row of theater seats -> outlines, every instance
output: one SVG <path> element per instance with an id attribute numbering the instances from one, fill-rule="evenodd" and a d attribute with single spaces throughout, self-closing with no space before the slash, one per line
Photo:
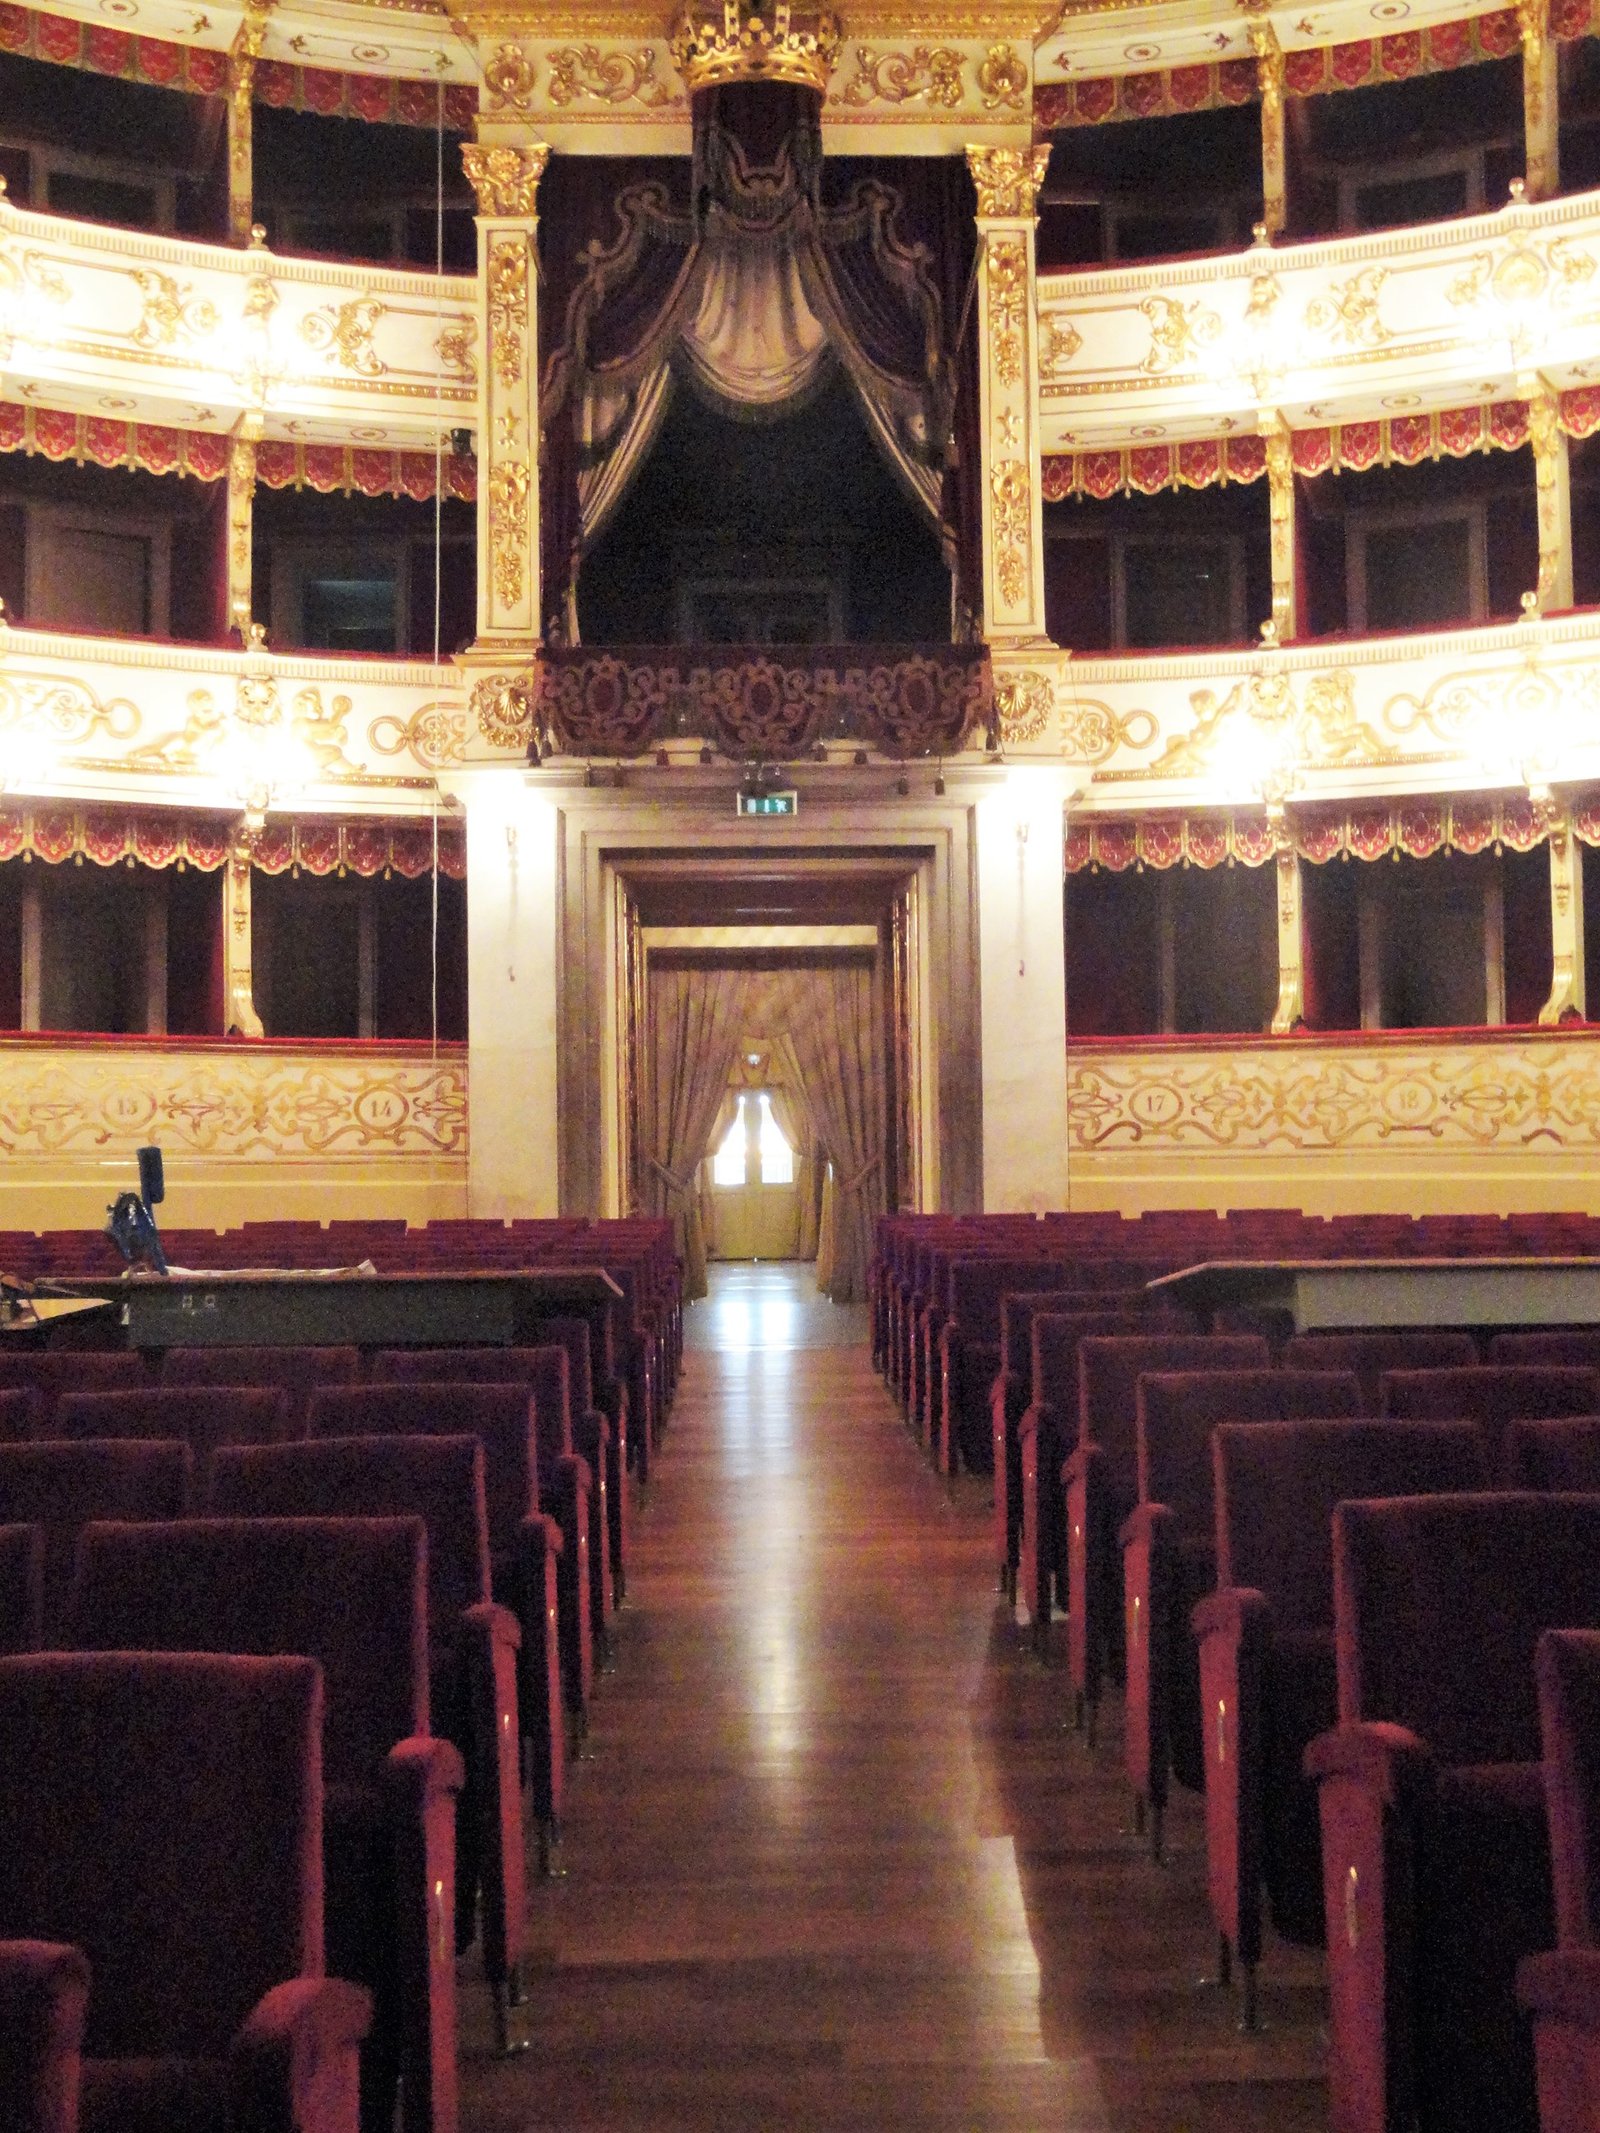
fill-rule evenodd
<path id="1" fill-rule="evenodd" d="M 1021 1604 L 1041 1651 L 1065 1612 L 1069 1680 L 1092 1743 L 1107 1681 L 1121 1685 L 1125 1771 L 1157 1857 L 1171 1780 L 1204 1792 L 1208 1886 L 1225 1976 L 1238 1964 L 1251 2027 L 1267 1916 L 1284 1939 L 1326 1947 L 1331 2015 L 1330 2082 L 1334 2133 L 1536 2133 L 1595 2133 L 1600 2100 L 1600 1661 L 1546 1632 L 1600 1631 L 1600 1332 L 1505 1332 L 1486 1343 L 1453 1331 L 1306 1335 L 1273 1348 L 1259 1333 L 1199 1334 L 1129 1283 L 1129 1262 L 1017 1250 L 1017 1228 L 970 1223 L 920 1249 L 919 1269 L 947 1312 L 929 1342 L 929 1303 L 890 1302 L 896 1240 L 884 1236 L 880 1364 L 901 1385 L 909 1423 L 935 1455 L 941 1400 L 959 1438 L 966 1379 L 992 1359 L 986 1436 L 994 1467 L 996 1556 L 1002 1590 Z M 912 1367 L 913 1328 L 941 1376 L 935 1399 Z M 1586 1713 L 1576 1747 L 1561 1728 L 1575 1708 Z"/>
<path id="2" fill-rule="evenodd" d="M 583 1731 L 625 1580 L 627 1467 L 612 1501 L 609 1426 L 593 1405 L 586 1321 L 547 1322 L 545 1345 L 522 1350 L 170 1350 L 156 1370 L 128 1353 L 0 1351 L 0 1652 L 0 1714 L 0 2123 L 25 2133 L 189 2133 L 212 2127 L 390 2133 L 397 2104 L 406 2133 L 455 2133 L 457 1962 L 477 1942 L 505 2047 L 527 1942 L 527 1821 L 546 1869 L 559 1838 L 569 1742 Z"/>

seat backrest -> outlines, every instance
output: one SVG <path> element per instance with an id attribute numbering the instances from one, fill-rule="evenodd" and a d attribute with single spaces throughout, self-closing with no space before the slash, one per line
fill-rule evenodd
<path id="1" fill-rule="evenodd" d="M 574 1316 L 556 1315 L 545 1321 L 541 1329 L 546 1341 L 564 1347 L 568 1356 L 572 1411 L 575 1417 L 595 1408 L 590 1332 L 587 1321 Z"/>
<path id="2" fill-rule="evenodd" d="M 81 1533 L 67 1638 L 74 1649 L 302 1654 L 318 1660 L 324 1676 L 324 1776 L 327 1783 L 374 1788 L 381 1783 L 384 1758 L 399 1741 L 429 1731 L 425 1528 L 420 1518 L 205 1519 L 146 1525 L 91 1524 Z"/>
<path id="3" fill-rule="evenodd" d="M 1488 1360 L 1496 1364 L 1534 1366 L 1575 1367 L 1600 1369 L 1600 1327 L 1578 1328 L 1574 1327 L 1502 1332 L 1494 1335 L 1489 1343 Z"/>
<path id="4" fill-rule="evenodd" d="M 438 1382 L 524 1385 L 533 1398 L 541 1474 L 551 1472 L 559 1455 L 572 1449 L 570 1367 L 565 1346 L 554 1344 L 542 1346 L 498 1347 L 481 1346 L 417 1350 L 393 1349 L 376 1351 L 372 1360 L 372 1383 Z"/>
<path id="5" fill-rule="evenodd" d="M 295 1444 L 225 1448 L 213 1459 L 207 1501 L 209 1515 L 227 1518 L 420 1517 L 426 1526 L 430 1633 L 436 1645 L 454 1641 L 461 1614 L 491 1597 L 482 1446 L 475 1436 L 433 1437 L 399 1435 L 326 1439 Z"/>
<path id="6" fill-rule="evenodd" d="M 1497 1480 L 1505 1473 L 1506 1433 L 1512 1420 L 1600 1413 L 1600 1375 L 1582 1367 L 1491 1364 L 1431 1370 L 1391 1370 L 1384 1373 L 1379 1387 L 1382 1413 L 1412 1419 L 1474 1419 L 1484 1432 L 1489 1448 L 1491 1473 Z"/>
<path id="7" fill-rule="evenodd" d="M 408 1435 L 477 1437 L 483 1448 L 486 1507 L 492 1561 L 498 1564 L 511 1560 L 523 1521 L 539 1511 L 533 1403 L 525 1388 L 519 1385 L 430 1382 L 323 1389 L 312 1396 L 308 1418 L 313 1438 Z"/>
<path id="8" fill-rule="evenodd" d="M 42 1434 L 41 1424 L 47 1409 L 37 1389 L 30 1386 L 14 1386 L 0 1391 L 0 1443 L 27 1441 Z"/>
<path id="9" fill-rule="evenodd" d="M 1089 1336 L 1079 1346 L 1079 1443 L 1099 1448 L 1108 1482 L 1121 1502 L 1132 1503 L 1137 1489 L 1136 1399 L 1138 1380 L 1145 1372 L 1187 1372 L 1268 1368 L 1272 1359 L 1267 1342 L 1257 1335 L 1142 1335 L 1126 1336 Z"/>
<path id="10" fill-rule="evenodd" d="M 1380 1412 L 1382 1374 L 1390 1370 L 1430 1370 L 1476 1363 L 1477 1350 L 1470 1334 L 1453 1330 L 1414 1329 L 1296 1334 L 1285 1345 L 1282 1358 L 1285 1367 L 1351 1371 L 1360 1379 L 1365 1411 L 1372 1415 Z"/>
<path id="11" fill-rule="evenodd" d="M 143 1390 L 63 1395 L 56 1406 L 54 1434 L 64 1440 L 98 1439 L 181 1440 L 188 1443 L 200 1467 L 220 1445 L 283 1442 L 303 1433 L 292 1412 L 289 1395 L 278 1387 L 209 1388 L 156 1386 Z"/>
<path id="12" fill-rule="evenodd" d="M 1407 1496 L 1484 1488 L 1489 1478 L 1483 1434 L 1471 1423 L 1303 1420 L 1218 1426 L 1213 1437 L 1219 1586 L 1260 1589 L 1271 1604 L 1275 1623 L 1290 1634 L 1329 1633 L 1333 1625 L 1332 1517 L 1336 1504 L 1351 1497 Z"/>
<path id="13" fill-rule="evenodd" d="M 1600 1632 L 1551 1627 L 1539 1635 L 1535 1664 L 1559 1948 L 1600 1948 Z"/>
<path id="14" fill-rule="evenodd" d="M 44 1535 L 37 1524 L 0 1524 L 0 1655 L 39 1650 L 43 1635 L 43 1583 Z"/>
<path id="15" fill-rule="evenodd" d="M 280 1388 L 288 1394 L 296 1424 L 303 1424 L 312 1392 L 321 1387 L 355 1385 L 360 1378 L 360 1353 L 354 1345 L 322 1347 L 252 1346 L 219 1346 L 168 1350 L 162 1363 L 161 1380 L 166 1385 L 263 1386 Z"/>
<path id="16" fill-rule="evenodd" d="M 1518 1418 L 1507 1429 L 1503 1478 L 1509 1488 L 1550 1492 L 1600 1492 L 1600 1415 L 1555 1418 Z"/>
<path id="17" fill-rule="evenodd" d="M 950 1317 L 956 1322 L 965 1341 L 972 1345 L 998 1345 L 1001 1335 L 1001 1311 L 1006 1295 L 1024 1288 L 1041 1289 L 1056 1285 L 1065 1271 L 1061 1264 L 1042 1257 L 1002 1256 L 956 1259 L 950 1267 L 949 1294 Z"/>
<path id="18" fill-rule="evenodd" d="M 323 1975 L 322 1794 L 322 1689 L 320 1668 L 309 1658 L 52 1654 L 0 1659 L 0 1937 L 70 1942 L 85 1950 L 93 1978 L 85 2051 L 95 2057 L 223 2057 L 245 2017 L 270 1988 L 289 1979 Z"/>
<path id="19" fill-rule="evenodd" d="M 1341 1719 L 1387 1720 L 1412 1728 L 1446 1765 L 1535 1762 L 1541 1754 L 1533 1659 L 1540 1631 L 1550 1627 L 1600 1628 L 1600 1497 L 1510 1493 L 1346 1502 L 1334 1514 L 1335 1625 Z"/>
<path id="20" fill-rule="evenodd" d="M 1070 1440 L 1075 1436 L 1078 1413 L 1078 1351 L 1085 1338 L 1136 1334 L 1146 1325 L 1143 1317 L 1123 1311 L 1046 1313 L 1033 1318 L 1028 1362 L 1031 1400 L 1035 1405 L 1048 1405 L 1059 1415 L 1063 1435 Z"/>
<path id="21" fill-rule="evenodd" d="M 1173 1511 L 1183 1534 L 1210 1539 L 1214 1531 L 1214 1496 L 1210 1438 L 1218 1424 L 1352 1417 L 1360 1413 L 1358 1382 L 1352 1374 L 1267 1368 L 1231 1371 L 1145 1373 L 1135 1387 L 1139 1500 L 1165 1504 Z"/>
<path id="22" fill-rule="evenodd" d="M 1000 1369 L 1009 1372 L 1026 1385 L 1030 1368 L 1032 1325 L 1036 1318 L 1045 1315 L 1061 1316 L 1094 1308 L 1081 1302 L 1083 1291 L 1057 1288 L 1037 1288 L 1028 1290 L 1007 1292 L 1002 1301 L 1000 1328 Z"/>
<path id="23" fill-rule="evenodd" d="M 77 1534 L 91 1520 L 143 1521 L 182 1518 L 188 1507 L 192 1459 L 187 1445 L 177 1440 L 154 1441 L 87 1440 L 0 1446 L 0 1522 L 37 1523 L 44 1533 L 44 1612 L 46 1637 L 53 1635 L 66 1616 Z"/>
<path id="24" fill-rule="evenodd" d="M 135 1389 L 150 1384 L 151 1376 L 142 1354 L 135 1350 L 7 1350 L 0 1351 L 0 1388 L 33 1387 L 42 1411 L 37 1418 L 37 1429 L 49 1429 L 56 1401 L 62 1393 L 94 1390 Z"/>

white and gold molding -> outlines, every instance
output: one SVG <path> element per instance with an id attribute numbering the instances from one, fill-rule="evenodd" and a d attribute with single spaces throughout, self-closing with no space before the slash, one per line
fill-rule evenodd
<path id="1" fill-rule="evenodd" d="M 261 246 L 243 250 L 91 225 L 18 208 L 0 197 L 0 297 L 6 298 L 0 342 L 0 395 L 49 407 L 188 429 L 226 431 L 247 411 L 260 417 L 263 435 L 310 443 L 339 441 L 406 449 L 430 449 L 442 430 L 471 423 L 477 405 L 474 344 L 477 280 L 279 257 Z"/>
<path id="2" fill-rule="evenodd" d="M 1557 1030 L 1544 1035 L 1431 1036 L 1391 1033 L 1348 1038 L 1234 1039 L 1068 1046 L 1067 1113 L 1069 1204 L 1074 1207 L 1300 1206 L 1317 1213 L 1427 1209 L 1485 1212 L 1554 1208 L 1600 1211 L 1600 1035 Z"/>
<path id="3" fill-rule="evenodd" d="M 507 755 L 471 714 L 466 690 L 454 664 L 340 659 L 73 637 L 0 626 L 0 742 L 8 793 L 75 801 L 152 802 L 237 813 L 254 779 L 298 813 L 430 814 L 439 805 L 438 778 L 479 760 L 506 764 Z"/>
<path id="4" fill-rule="evenodd" d="M 1261 5 L 1252 0 L 1096 0 L 1066 0 L 1038 36 L 1035 65 L 1040 82 L 1106 78 L 1252 58 L 1251 26 L 1269 27 L 1284 52 L 1358 42 L 1399 32 L 1415 33 L 1501 11 L 1504 0 L 1404 0 L 1404 4 L 1373 4 L 1373 0 L 1321 0 L 1317 7 Z"/>
<path id="5" fill-rule="evenodd" d="M 271 1216 L 320 1215 L 335 1203 L 343 1214 L 412 1218 L 465 1213 L 468 1128 L 467 1061 L 461 1046 L 324 1044 L 307 1046 L 200 1041 L 0 1038 L 0 1149 L 6 1158 L 0 1189 L 0 1229 L 98 1226 L 108 1202 L 133 1174 L 135 1149 L 153 1141 L 164 1148 L 167 1188 L 162 1220 L 168 1228 L 220 1227 Z"/>
<path id="6" fill-rule="evenodd" d="M 997 651 L 995 669 L 1002 743 L 1009 758 L 1067 761 L 1083 773 L 1075 813 L 1121 813 L 1458 792 L 1515 791 L 1600 781 L 1600 615 L 1587 614 L 1412 637 L 1131 659 Z"/>
<path id="7" fill-rule="evenodd" d="M 1561 390 L 1600 379 L 1600 194 L 1591 192 L 1416 229 L 1286 246 L 1260 246 L 1220 258 L 1040 276 L 1040 420 L 1046 453 L 1239 434 L 1254 429 L 1262 407 L 1278 410 L 1297 428 L 1379 418 L 1516 397 L 1530 373 Z"/>
<path id="8" fill-rule="evenodd" d="M 258 56 L 268 60 L 351 73 L 468 83 L 477 77 L 473 59 L 442 7 L 419 4 L 419 0 L 292 0 L 290 5 L 274 5 L 261 26 Z M 173 44 L 232 53 L 247 22 L 257 10 L 234 4 L 197 6 L 193 0 L 51 0 L 39 11 L 100 29 L 108 27 Z"/>

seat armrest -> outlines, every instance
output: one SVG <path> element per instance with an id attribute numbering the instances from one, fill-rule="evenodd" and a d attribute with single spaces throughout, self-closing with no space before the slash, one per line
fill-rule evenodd
<path id="1" fill-rule="evenodd" d="M 401 1741 L 389 1751 L 384 1768 L 384 1791 L 392 1812 L 423 1814 L 439 1797 L 456 1795 L 465 1783 L 465 1769 L 460 1753 L 452 1743 L 442 1738 L 417 1735 Z"/>
<path id="2" fill-rule="evenodd" d="M 229 2062 L 229 2133 L 359 2133 L 359 2047 L 372 2025 L 372 2000 L 367 1990 L 341 1980 L 296 1978 L 271 1989 L 257 2004 L 234 2039 Z"/>
<path id="3" fill-rule="evenodd" d="M 1572 1948 L 1542 1952 L 1523 1959 L 1517 1970 L 1517 1992 L 1519 2003 L 1536 2018 L 1544 2016 L 1581 2028 L 1600 2043 L 1600 1949 Z"/>
<path id="4" fill-rule="evenodd" d="M 507 1607 L 492 1601 L 483 1601 L 464 1611 L 460 1618 L 465 1633 L 476 1644 L 481 1644 L 486 1648 L 506 1649 L 515 1652 L 521 1648 L 522 1632 L 515 1614 Z"/>
<path id="5" fill-rule="evenodd" d="M 524 1560 L 537 1559 L 546 1555 L 559 1559 L 562 1554 L 564 1545 L 560 1523 L 552 1516 L 542 1512 L 523 1519 L 519 1531 L 519 1550 Z"/>
<path id="6" fill-rule="evenodd" d="M 556 1465 L 566 1485 L 582 1496 L 587 1496 L 593 1489 L 593 1474 L 587 1459 L 575 1450 L 561 1454 Z"/>
<path id="7" fill-rule="evenodd" d="M 1170 1537 L 1176 1516 L 1170 1507 L 1160 1503 L 1147 1502 L 1136 1505 L 1118 1531 L 1119 1546 L 1125 1551 L 1139 1545 L 1154 1548 Z"/>
<path id="8" fill-rule="evenodd" d="M 1435 1759 L 1424 1741 L 1409 1729 L 1387 1721 L 1344 1722 L 1314 1739 L 1305 1750 L 1304 1767 L 1307 1775 L 1320 1783 L 1341 1779 L 1367 1791 L 1381 1805 L 1407 1811 L 1419 1804 L 1430 1791 Z"/>
<path id="9" fill-rule="evenodd" d="M 593 1470 L 601 1470 L 611 1439 L 610 1426 L 596 1410 L 591 1408 L 578 1413 L 573 1420 L 573 1440 L 575 1453 L 583 1458 Z"/>
<path id="10" fill-rule="evenodd" d="M 76 2133 L 83 2035 L 90 1984 L 90 1967 L 84 1951 L 72 1944 L 19 1940 L 0 1942 L 0 2091 L 29 2133 Z"/>
<path id="11" fill-rule="evenodd" d="M 1265 1637 L 1270 1629 L 1271 1609 L 1265 1595 L 1254 1588 L 1224 1588 L 1206 1595 L 1191 1610 L 1191 1629 L 1198 1643 L 1217 1636 L 1242 1643 L 1246 1640 Z"/>
<path id="12" fill-rule="evenodd" d="M 1069 1453 L 1060 1470 L 1060 1479 L 1063 1486 L 1069 1488 L 1076 1482 L 1088 1483 L 1092 1478 L 1097 1478 L 1104 1461 L 1099 1446 L 1080 1443 Z"/>

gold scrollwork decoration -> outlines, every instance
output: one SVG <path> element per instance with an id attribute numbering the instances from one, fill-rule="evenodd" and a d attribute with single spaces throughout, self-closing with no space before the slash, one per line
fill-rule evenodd
<path id="1" fill-rule="evenodd" d="M 1024 373 L 1025 326 L 1028 284 L 1026 239 L 1019 233 L 1001 232 L 989 235 L 985 247 L 988 312 L 995 376 L 1006 387 L 1021 384 Z"/>
<path id="2" fill-rule="evenodd" d="M 462 147 L 463 167 L 476 196 L 479 215 L 530 218 L 535 214 L 537 190 L 550 154 L 548 145 L 536 143 L 521 147 L 467 144 Z"/>
<path id="3" fill-rule="evenodd" d="M 491 246 L 488 260 L 487 293 L 491 367 L 498 383 L 506 387 L 516 386 L 523 374 L 524 346 L 523 328 L 526 316 L 529 279 L 528 244 L 523 232 L 498 233 Z"/>
<path id="4" fill-rule="evenodd" d="M 562 108 L 586 100 L 615 107 L 634 102 L 652 110 L 674 102 L 673 90 L 656 76 L 657 51 L 648 45 L 631 50 L 603 50 L 593 43 L 552 49 L 547 55 L 550 72 L 548 94 L 550 103 Z"/>
<path id="5" fill-rule="evenodd" d="M 1390 271 L 1382 266 L 1368 266 L 1343 282 L 1333 284 L 1325 295 L 1315 298 L 1306 306 L 1305 325 L 1314 334 L 1326 334 L 1335 345 L 1343 343 L 1353 348 L 1376 348 L 1394 337 L 1380 316 L 1379 293 Z"/>
<path id="6" fill-rule="evenodd" d="M 1035 217 L 1038 197 L 1048 166 L 1051 151 L 1047 145 L 1028 149 L 1007 147 L 967 146 L 966 157 L 977 195 L 979 219 L 1030 219 Z"/>
<path id="7" fill-rule="evenodd" d="M 1148 375 L 1163 376 L 1177 369 L 1185 362 L 1201 360 L 1203 349 L 1218 340 L 1223 330 L 1220 316 L 1198 301 L 1187 303 L 1158 293 L 1143 299 L 1138 309 L 1150 325 L 1151 345 L 1140 368 Z"/>
<path id="8" fill-rule="evenodd" d="M 467 715 L 460 702 L 440 702 L 423 704 L 405 720 L 389 712 L 370 723 L 367 740 L 374 754 L 389 757 L 408 755 L 425 768 L 438 769 L 462 761 L 467 741 Z"/>
<path id="9" fill-rule="evenodd" d="M 1070 321 L 1046 314 L 1040 319 L 1040 368 L 1046 375 L 1055 375 L 1063 371 L 1083 347 L 1083 336 Z"/>
<path id="10" fill-rule="evenodd" d="M 218 313 L 211 301 L 194 295 L 191 285 L 178 283 L 174 277 L 152 269 L 130 269 L 130 275 L 142 298 L 142 315 L 131 336 L 137 345 L 151 350 L 173 346 L 180 340 L 193 340 L 207 337 L 216 332 Z"/>
<path id="11" fill-rule="evenodd" d="M 0 669 L 0 744 L 24 739 L 45 741 L 52 749 L 78 746 L 100 737 L 119 743 L 132 739 L 142 727 L 142 712 L 127 698 L 100 699 L 86 683 L 38 672 L 8 668 Z"/>
<path id="12" fill-rule="evenodd" d="M 1031 550 L 1031 486 L 1027 464 L 1019 459 L 1003 459 L 994 464 L 990 480 L 996 576 L 1002 599 L 1010 608 L 1022 606 L 1027 598 Z"/>
<path id="13" fill-rule="evenodd" d="M 955 109 L 961 104 L 964 92 L 962 52 L 951 47 L 919 45 L 908 51 L 875 51 L 862 45 L 855 48 L 856 72 L 843 89 L 841 101 L 855 107 L 881 102 L 897 105 L 918 102 L 944 109 Z"/>
<path id="14" fill-rule="evenodd" d="M 488 485 L 489 523 L 493 581 L 497 603 L 504 610 L 515 610 L 524 603 L 532 487 L 529 463 L 521 457 L 508 457 L 497 460 L 491 468 Z"/>
<path id="15" fill-rule="evenodd" d="M 376 298 L 366 297 L 324 306 L 306 315 L 300 323 L 300 337 L 313 350 L 330 356 L 341 368 L 359 376 L 374 377 L 384 374 L 388 366 L 379 358 L 372 344 L 374 332 L 387 307 Z"/>
<path id="16" fill-rule="evenodd" d="M 1031 670 L 996 673 L 994 687 L 994 699 L 1002 743 L 1017 745 L 1039 740 L 1047 733 L 1054 704 L 1054 694 L 1049 676 Z"/>
<path id="17" fill-rule="evenodd" d="M 524 111 L 531 103 L 536 85 L 536 69 L 526 53 L 515 42 L 505 41 L 499 44 L 494 55 L 485 65 L 483 71 L 485 84 L 489 91 L 489 105 L 492 110 L 515 109 Z"/>
<path id="18" fill-rule="evenodd" d="M 1161 727 L 1155 715 L 1143 707 L 1121 714 L 1103 702 L 1070 696 L 1062 710 L 1059 741 L 1066 758 L 1098 767 L 1123 748 L 1138 754 L 1150 748 L 1159 737 Z"/>
<path id="19" fill-rule="evenodd" d="M 1001 109 L 1020 110 L 1025 108 L 1030 78 L 1028 68 L 1008 43 L 993 44 L 979 64 L 976 77 L 984 108 L 991 111 Z"/>

